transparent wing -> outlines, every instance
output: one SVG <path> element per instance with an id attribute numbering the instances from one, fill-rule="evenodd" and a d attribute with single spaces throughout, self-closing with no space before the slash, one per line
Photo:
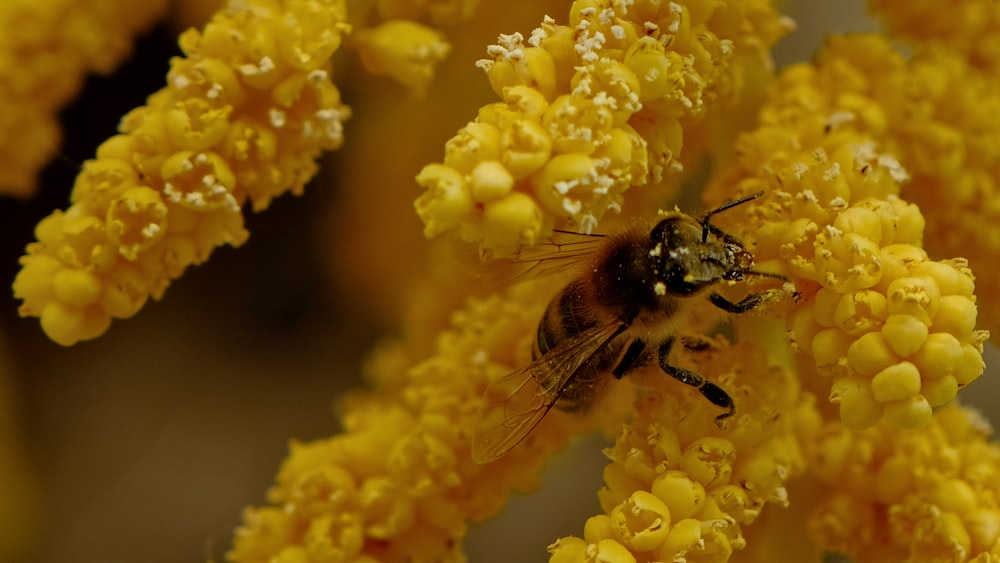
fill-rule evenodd
<path id="1" fill-rule="evenodd" d="M 479 463 L 486 463 L 502 456 L 524 439 L 555 403 L 581 367 L 603 347 L 627 328 L 623 323 L 616 321 L 589 329 L 553 349 L 527 366 L 503 377 L 490 385 L 485 393 L 472 438 L 472 457 Z"/>
<path id="2" fill-rule="evenodd" d="M 496 287 L 570 270 L 581 263 L 585 263 L 607 239 L 603 234 L 587 234 L 556 230 L 547 241 L 521 247 L 514 256 L 490 259 L 480 270 L 480 275 L 488 280 L 490 284 Z"/>

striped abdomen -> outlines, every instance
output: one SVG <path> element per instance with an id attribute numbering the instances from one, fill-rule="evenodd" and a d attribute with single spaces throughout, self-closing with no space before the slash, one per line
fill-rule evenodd
<path id="1" fill-rule="evenodd" d="M 587 292 L 591 289 L 584 283 L 578 280 L 567 285 L 548 305 L 538 327 L 533 359 L 537 359 L 564 343 L 573 341 L 584 331 L 615 320 L 600 315 L 593 305 L 593 299 Z M 565 411 L 584 410 L 592 403 L 607 380 L 607 375 L 617 364 L 626 340 L 623 334 L 597 350 L 591 357 L 585 358 L 580 366 L 568 380 L 559 396 L 556 406 Z M 542 388 L 554 393 L 559 391 L 549 387 L 556 382 L 537 381 Z"/>

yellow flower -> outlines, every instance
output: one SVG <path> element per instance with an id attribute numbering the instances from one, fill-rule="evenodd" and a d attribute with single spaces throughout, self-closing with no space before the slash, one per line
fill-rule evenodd
<path id="1" fill-rule="evenodd" d="M 347 402 L 343 434 L 308 444 L 294 444 L 270 494 L 271 507 L 248 509 L 228 559 L 235 562 L 323 560 L 456 560 L 461 552 L 459 541 L 466 531 L 467 521 L 480 521 L 500 511 L 510 490 L 527 491 L 537 486 L 538 473 L 546 457 L 565 444 L 571 434 L 600 421 L 552 414 L 515 450 L 493 464 L 475 464 L 470 453 L 470 436 L 485 386 L 530 359 L 531 333 L 554 285 L 550 281 L 515 287 L 505 294 L 471 302 L 455 315 L 452 328 L 440 334 L 433 355 L 411 367 L 391 359 L 394 353 L 384 348 L 369 377 L 380 383 L 381 392 L 357 396 Z M 623 393 L 614 412 L 621 421 L 629 398 Z"/>
<path id="2" fill-rule="evenodd" d="M 465 22 L 473 16 L 478 7 L 478 0 L 452 0 L 436 2 L 430 2 L 406 0 L 381 0 L 374 5 L 381 17 L 387 19 L 412 20 L 416 21 L 425 20 L 435 27 L 454 25 Z M 361 17 L 365 14 L 357 14 L 351 18 Z"/>
<path id="3" fill-rule="evenodd" d="M 780 87 L 788 104 L 770 111 L 786 113 L 785 118 L 812 110 L 806 103 L 821 103 L 825 116 L 812 111 L 812 135 L 826 119 L 833 135 L 845 129 L 867 135 L 883 153 L 892 155 L 907 173 L 894 193 L 933 213 L 926 214 L 926 232 L 920 245 L 933 256 L 963 256 L 977 274 L 985 298 L 980 305 L 988 309 L 987 320 L 1000 318 L 1000 299 L 992 298 L 1000 284 L 990 264 L 1000 249 L 1000 151 L 1000 126 L 994 118 L 1000 106 L 995 66 L 962 49 L 985 46 L 997 35 L 984 32 L 980 41 L 978 26 L 960 27 L 946 34 L 950 43 L 922 45 L 907 59 L 894 50 L 886 38 L 873 35 L 832 37 L 817 57 L 814 70 L 789 71 Z M 912 9 L 914 21 L 904 27 L 915 32 L 915 21 L 945 28 L 973 13 L 982 14 L 984 25 L 993 26 L 1000 9 L 994 4 L 962 1 L 945 7 L 917 2 L 883 14 L 899 24 Z M 800 80 L 813 82 L 812 86 L 791 83 Z M 799 73 L 815 73 L 806 78 Z"/>
<path id="4" fill-rule="evenodd" d="M 931 424 L 921 432 L 899 433 L 883 423 L 867 431 L 851 430 L 835 422 L 827 423 L 805 447 L 811 470 L 828 484 L 829 491 L 814 509 L 809 521 L 810 530 L 827 547 L 844 553 L 856 561 L 988 561 L 1000 555 L 1000 446 L 988 440 L 993 432 L 976 412 L 952 404 L 936 411 Z"/>
<path id="5" fill-rule="evenodd" d="M 966 258 L 979 279 L 983 307 L 990 312 L 983 317 L 994 323 L 1000 316 L 1000 281 L 991 265 L 1000 248 L 1000 164 L 1000 126 L 994 117 L 1000 109 L 999 82 L 994 71 L 980 70 L 949 51 L 930 46 L 918 50 L 899 71 L 884 75 L 872 84 L 873 96 L 886 111 L 889 128 L 886 132 L 886 146 L 897 156 L 913 177 L 903 186 L 902 195 L 928 211 L 924 245 L 930 254 L 939 256 L 960 255 Z M 988 327 L 997 329 L 1000 325 L 987 323 Z"/>
<path id="6" fill-rule="evenodd" d="M 607 561 L 671 561 L 684 560 L 725 561 L 745 546 L 741 527 L 751 525 L 768 504 L 784 505 L 789 502 L 785 484 L 805 470 L 805 458 L 797 435 L 810 435 L 820 420 L 811 397 L 802 393 L 793 373 L 777 365 L 769 365 L 766 354 L 747 342 L 731 347 L 722 342 L 717 350 L 693 357 L 696 372 L 709 375 L 738 398 L 738 414 L 725 430 L 717 429 L 703 399 L 693 388 L 678 392 L 675 382 L 655 373 L 641 379 L 647 387 L 637 401 L 632 420 L 622 428 L 615 445 L 606 451 L 612 463 L 604 471 L 605 488 L 598 494 L 605 512 L 586 521 L 583 538 L 562 538 L 550 547 L 550 563 L 587 560 L 581 553 L 609 553 Z"/>
<path id="7" fill-rule="evenodd" d="M 884 22 L 890 34 L 913 42 L 946 44 L 949 50 L 988 74 L 994 74 L 1000 65 L 1000 38 L 996 35 L 1000 28 L 1000 7 L 996 3 L 965 0 L 943 3 L 927 0 L 899 3 L 888 0 L 869 0 L 870 10 Z"/>
<path id="8" fill-rule="evenodd" d="M 415 2 L 408 0 L 381 0 L 377 2 L 353 4 L 348 15 L 349 22 L 356 30 L 351 36 L 350 46 L 357 50 L 366 69 L 374 74 L 384 74 L 409 90 L 413 96 L 419 98 L 424 96 L 435 75 L 438 66 L 451 52 L 450 38 L 439 28 L 463 24 L 467 25 L 475 14 L 478 0 L 457 0 L 445 2 Z"/>
<path id="9" fill-rule="evenodd" d="M 744 215 L 739 224 L 758 245 L 754 255 L 763 268 L 783 272 L 794 281 L 801 296 L 789 322 L 795 346 L 813 356 L 818 373 L 834 378 L 829 399 L 839 405 L 842 422 L 853 428 L 867 428 L 883 418 L 898 428 L 921 428 L 930 421 L 932 409 L 953 400 L 958 390 L 980 376 L 984 368 L 981 356 L 986 333 L 976 330 L 977 310 L 972 273 L 964 259 L 932 261 L 922 247 L 925 219 L 919 208 L 896 197 L 909 174 L 893 156 L 880 151 L 869 133 L 884 131 L 888 119 L 882 105 L 859 93 L 870 78 L 884 75 L 901 62 L 881 41 L 864 35 L 833 41 L 837 49 L 822 52 L 814 65 L 796 65 L 782 72 L 774 86 L 775 97 L 761 109 L 761 126 L 741 138 L 736 166 L 720 175 L 709 193 L 717 202 L 736 194 L 765 190 L 770 194 L 726 218 Z M 839 56 L 848 52 L 867 56 Z"/>
<path id="10" fill-rule="evenodd" d="M 436 64 L 448 54 L 449 46 L 440 33 L 428 27 L 411 21 L 398 20 L 386 22 L 374 28 L 359 31 L 354 37 L 355 42 L 363 61 L 371 72 L 387 74 L 419 96 L 423 95 L 432 78 Z"/>
<path id="11" fill-rule="evenodd" d="M 888 110 L 860 91 L 873 76 L 890 73 L 902 62 L 883 43 L 861 36 L 846 43 L 858 62 L 824 54 L 815 65 L 792 66 L 777 78 L 757 127 L 740 138 L 732 165 L 716 173 L 704 195 L 712 204 L 762 190 L 763 197 L 719 216 L 719 225 L 752 241 L 756 272 L 785 275 L 796 287 L 797 297 L 772 304 L 787 314 L 792 342 L 807 362 L 791 358 L 768 320 L 734 322 L 735 344 L 684 357 L 694 368 L 735 393 L 738 413 L 725 429 L 717 428 L 703 398 L 657 372 L 637 374 L 634 383 L 611 385 L 606 409 L 578 420 L 553 410 L 520 446 L 489 465 L 471 463 L 469 435 L 485 386 L 530 361 L 529 351 L 542 310 L 561 282 L 539 279 L 468 303 L 439 336 L 431 357 L 414 361 L 406 341 L 379 350 L 371 375 L 377 389 L 345 403 L 343 435 L 294 447 L 272 491 L 272 506 L 249 510 L 229 558 L 234 561 L 462 559 L 459 542 L 467 524 L 499 511 L 508 491 L 532 487 L 543 459 L 583 428 L 620 426 L 600 494 L 603 513 L 587 519 L 580 537 L 563 537 L 550 546 L 550 561 L 730 560 L 746 547 L 746 535 L 764 510 L 789 503 L 788 483 L 809 469 L 825 480 L 820 464 L 846 442 L 825 440 L 830 425 L 847 433 L 883 431 L 890 438 L 909 428 L 932 432 L 938 419 L 931 413 L 984 371 L 972 273 L 964 259 L 931 260 L 923 248 L 924 212 L 899 196 L 909 171 L 890 151 Z M 415 203 L 429 236 L 451 234 L 499 255 L 523 247 L 567 223 L 585 231 L 625 201 L 626 187 L 665 179 L 661 173 L 676 165 L 686 122 L 704 112 L 723 71 L 731 47 L 710 31 L 697 32 L 710 47 L 701 51 L 680 40 L 696 25 L 723 22 L 690 5 L 622 10 L 619 3 L 579 2 L 573 3 L 568 27 L 548 17 L 531 36 L 503 35 L 483 66 L 500 102 L 488 105 L 446 144 L 444 161 L 425 166 L 416 179 L 427 191 Z M 898 533 L 915 537 L 914 557 L 967 554 L 990 539 L 991 513 L 977 519 L 979 506 L 962 505 L 953 516 L 937 517 L 916 499 L 895 509 Z M 870 554 L 896 553 L 859 501 L 840 494 L 841 506 L 859 510 L 861 523 L 852 528 Z M 812 528 L 820 549 L 845 549 L 839 536 Z M 820 404 L 805 389 L 818 389 L 838 404 L 840 422 Z M 679 43 L 644 40 L 667 29 Z M 963 485 L 950 481 L 944 491 L 964 492 Z M 680 63 L 673 49 L 691 49 Z M 640 26 L 649 14 L 665 20 Z M 920 461 L 919 450 L 900 455 Z M 816 373 L 834 380 L 817 383 Z"/>
<path id="12" fill-rule="evenodd" d="M 489 58 L 480 62 L 501 101 L 481 108 L 479 115 L 446 144 L 444 163 L 427 165 L 416 180 L 427 190 L 415 203 L 428 237 L 454 232 L 496 254 L 509 254 L 522 244 L 532 244 L 546 237 L 555 225 L 590 232 L 607 211 L 620 211 L 628 187 L 665 181 L 671 171 L 682 168 L 678 159 L 683 141 L 680 119 L 701 116 L 721 83 L 729 95 L 738 81 L 730 75 L 729 62 L 735 55 L 758 54 L 789 28 L 767 2 L 707 7 L 698 3 L 669 3 L 639 2 L 629 6 L 608 0 L 574 1 L 567 26 L 548 17 L 527 38 L 519 33 L 501 35 L 498 43 L 488 49 Z"/>
<path id="13" fill-rule="evenodd" d="M 744 269 L 691 300 L 691 307 L 650 330 L 649 343 L 676 324 L 690 347 L 675 350 L 671 360 L 731 393 L 735 406 L 727 419 L 705 401 L 713 388 L 682 386 L 657 366 L 633 369 L 621 382 L 609 376 L 590 411 L 578 413 L 552 408 L 517 446 L 487 464 L 474 461 L 472 441 L 486 389 L 529 364 L 547 337 L 538 322 L 569 276 L 537 277 L 494 290 L 459 272 L 468 262 L 430 254 L 428 281 L 386 281 L 424 298 L 408 305 L 399 337 L 378 346 L 365 370 L 371 389 L 350 394 L 338 405 L 343 432 L 311 442 L 294 441 L 263 506 L 247 508 L 226 559 L 234 563 L 464 561 L 462 542 L 469 525 L 501 512 L 510 493 L 532 490 L 547 459 L 578 434 L 599 429 L 612 436 L 597 515 L 580 515 L 578 536 L 559 537 L 549 548 L 550 562 L 781 561 L 836 550 L 861 561 L 989 561 L 1000 558 L 1000 447 L 978 415 L 955 404 L 956 393 L 984 373 L 982 316 L 997 319 L 997 286 L 988 262 L 998 249 L 994 184 L 998 176 L 993 21 L 999 11 L 963 0 L 950 15 L 923 1 L 892 12 L 884 2 L 872 2 L 901 36 L 942 41 L 903 57 L 886 38 L 870 35 L 831 38 L 813 62 L 773 73 L 767 49 L 792 26 L 768 0 L 737 2 L 577 0 L 529 33 L 503 34 L 479 64 L 498 102 L 484 104 L 446 144 L 442 160 L 424 165 L 415 180 L 425 191 L 414 203 L 427 235 L 495 255 L 530 256 L 555 229 L 608 232 L 630 221 L 651 218 L 681 192 L 681 169 L 714 157 L 699 195 L 712 206 L 756 193 L 703 225 L 703 236 L 720 238 Z M 347 40 L 370 72 L 387 75 L 417 96 L 432 93 L 439 62 L 455 49 L 438 27 L 467 21 L 476 1 L 239 0 L 217 13 L 202 30 L 184 32 L 164 88 L 122 119 L 121 133 L 102 144 L 76 177 L 69 206 L 40 221 L 14 284 L 23 315 L 36 316 L 51 339 L 66 345 L 103 334 L 112 319 L 129 317 L 217 246 L 244 242 L 243 208 L 263 209 L 278 195 L 302 192 L 322 151 L 340 147 L 347 110 L 330 78 L 332 57 Z M 368 229 L 387 225 L 395 185 L 360 196 Z M 769 286 L 759 312 L 722 318 L 716 309 L 753 293 Z M 388 143 L 356 168 L 402 165 Z M 389 261 L 401 271 L 409 246 L 390 244 Z M 354 239 L 357 255 L 376 261 L 370 241 Z M 743 113 L 759 100 L 757 123 L 746 127 Z M 639 349 L 630 345 L 615 362 L 635 361 Z M 774 539 L 791 532 L 800 535 L 787 547 Z M 789 505 L 798 519 L 772 516 Z M 403 130 L 386 111 L 387 131 Z"/>
<path id="14" fill-rule="evenodd" d="M 109 73 L 128 55 L 132 40 L 161 16 L 167 4 L 165 0 L 130 2 L 115 0 L 74 0 L 57 2 L 26 0 L 6 0 L 0 4 L 0 77 L 0 107 L 7 108 L 0 117 L 0 195 L 28 196 L 33 192 L 39 171 L 59 147 L 60 137 L 56 114 L 63 104 L 77 94 L 88 72 Z"/>
<path id="15" fill-rule="evenodd" d="M 329 77 L 329 60 L 346 30 L 342 1 L 291 1 L 281 8 L 263 0 L 244 3 L 219 12 L 202 31 L 188 30 L 179 40 L 186 57 L 173 59 L 166 88 L 149 97 L 148 104 L 129 113 L 122 121 L 121 133 L 99 146 L 96 159 L 86 163 L 73 188 L 72 206 L 43 220 L 36 230 L 37 242 L 29 245 L 13 290 L 24 301 L 20 315 L 40 317 L 43 330 L 56 342 L 66 345 L 101 335 L 113 319 L 135 315 L 149 297 L 159 298 L 171 281 L 191 265 L 204 262 L 215 247 L 224 244 L 241 245 L 247 238 L 241 209 L 248 199 L 257 210 L 266 208 L 272 198 L 286 192 L 299 193 L 316 170 L 315 158 L 324 150 L 335 149 L 342 141 L 342 120 L 349 115 Z"/>

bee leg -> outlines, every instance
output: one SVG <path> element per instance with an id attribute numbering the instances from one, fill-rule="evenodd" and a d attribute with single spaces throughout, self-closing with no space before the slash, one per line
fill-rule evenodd
<path id="1" fill-rule="evenodd" d="M 637 338 L 630 343 L 616 366 L 612 371 L 613 376 L 618 380 L 637 367 L 644 365 L 649 361 L 649 354 L 647 354 L 646 345 L 644 341 Z"/>
<path id="2" fill-rule="evenodd" d="M 778 289 L 771 289 L 755 293 L 750 294 L 740 301 L 735 303 L 716 293 L 709 294 L 709 299 L 713 305 L 727 312 L 736 314 L 743 313 L 753 309 L 763 302 L 767 300 L 788 294 L 784 290 Z"/>
<path id="3" fill-rule="evenodd" d="M 724 420 L 731 416 L 735 413 L 735 404 L 727 392 L 718 386 L 706 380 L 698 374 L 692 371 L 669 364 L 669 354 L 675 338 L 669 338 L 659 346 L 659 365 L 665 373 L 680 382 L 697 388 L 702 395 L 714 405 L 724 408 L 726 412 L 716 417 L 715 422 L 720 428 L 724 427 Z"/>

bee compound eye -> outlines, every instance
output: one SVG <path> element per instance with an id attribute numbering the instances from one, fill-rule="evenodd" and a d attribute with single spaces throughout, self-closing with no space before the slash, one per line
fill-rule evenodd
<path id="1" fill-rule="evenodd" d="M 653 244 L 662 243 L 668 249 L 697 244 L 701 238 L 701 228 L 688 217 L 684 216 L 666 217 L 657 223 L 650 232 L 650 239 Z"/>
<path id="2" fill-rule="evenodd" d="M 653 243 L 660 243 L 665 242 L 671 229 L 674 219 L 668 218 L 660 221 L 650 230 L 650 237 Z"/>

